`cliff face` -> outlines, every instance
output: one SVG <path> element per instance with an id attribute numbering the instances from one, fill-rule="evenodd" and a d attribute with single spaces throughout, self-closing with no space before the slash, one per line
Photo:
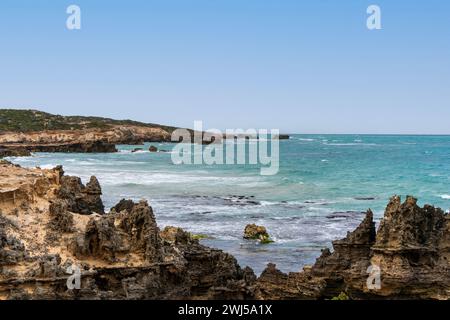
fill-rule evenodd
<path id="1" fill-rule="evenodd" d="M 313 266 L 305 267 L 302 272 L 282 273 L 271 263 L 257 279 L 250 268 L 242 269 L 231 255 L 202 245 L 181 229 L 174 227 L 158 228 L 153 211 L 146 201 L 135 203 L 130 200 L 122 200 L 106 214 L 100 197 L 102 190 L 95 176 L 84 186 L 78 177 L 65 176 L 61 166 L 51 170 L 22 168 L 0 160 L 0 299 L 202 299 L 329 299 L 343 292 L 353 299 L 450 299 L 450 236 L 449 215 L 431 206 L 418 207 L 414 198 L 409 197 L 402 204 L 399 197 L 392 197 L 386 209 L 385 216 L 376 232 L 372 213 L 369 209 L 360 225 L 343 239 L 333 242 L 333 252 L 326 248 Z"/>
<path id="2" fill-rule="evenodd" d="M 0 156 L 16 156 L 29 155 L 29 152 L 67 152 L 90 153 L 117 152 L 115 144 L 142 144 L 145 142 L 170 142 L 171 137 L 170 133 L 160 128 L 152 128 L 128 126 L 119 126 L 106 129 L 93 129 L 64 131 L 16 132 L 6 132 L 0 133 Z"/>
<path id="3" fill-rule="evenodd" d="M 154 141 L 170 141 L 171 134 L 167 131 L 161 128 L 152 128 L 135 126 L 119 125 L 106 128 L 90 128 L 82 130 L 47 130 L 35 132 L 0 132 L 0 144 L 9 145 L 7 144 L 38 145 L 53 145 L 83 143 L 101 141 L 105 143 L 116 144 L 139 144 L 145 141 L 153 142 Z"/>
<path id="4" fill-rule="evenodd" d="M 352 299 L 448 299 L 450 295 L 450 231 L 449 216 L 440 209 L 427 205 L 422 208 L 418 207 L 414 198 L 408 197 L 404 203 L 400 202 L 400 197 L 396 196 L 390 199 L 383 218 L 376 233 L 372 212 L 368 211 L 364 220 L 356 230 L 348 234 L 346 238 L 333 242 L 333 252 L 325 249 L 312 267 L 305 268 L 304 272 L 285 274 L 279 272 L 274 265 L 269 265 L 258 280 L 258 297 L 262 299 L 306 299 L 331 298 L 344 291 Z M 379 280 L 378 286 L 376 282 L 377 276 Z"/>
<path id="5" fill-rule="evenodd" d="M 141 144 L 145 142 L 170 142 L 172 131 L 176 128 L 160 125 L 143 123 L 127 120 L 117 120 L 94 117 L 82 117 L 78 116 L 66 117 L 55 115 L 33 110 L 18 110 L 0 109 L 0 157 L 29 155 L 29 152 L 116 152 L 115 144 Z"/>

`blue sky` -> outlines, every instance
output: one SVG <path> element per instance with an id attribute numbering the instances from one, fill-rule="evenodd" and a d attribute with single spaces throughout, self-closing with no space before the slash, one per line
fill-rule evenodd
<path id="1" fill-rule="evenodd" d="M 283 132 L 316 133 L 450 133 L 450 2 L 431 0 L 400 1 L 362 0 L 335 1 L 331 0 L 205 0 L 111 1 L 1 0 L 0 5 L 0 107 L 33 108 L 60 114 L 95 115 L 191 127 L 194 120 L 203 120 L 206 128 L 278 128 Z M 382 12 L 382 30 L 370 31 L 366 28 L 366 8 L 371 4 L 380 5 Z M 81 7 L 82 29 L 73 32 L 66 29 L 66 7 L 74 3 Z"/>

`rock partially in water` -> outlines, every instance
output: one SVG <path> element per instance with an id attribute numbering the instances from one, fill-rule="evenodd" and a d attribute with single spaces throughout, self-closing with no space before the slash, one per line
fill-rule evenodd
<path id="1" fill-rule="evenodd" d="M 265 227 L 263 226 L 259 226 L 255 224 L 249 224 L 245 227 L 243 239 L 257 240 L 261 242 L 262 243 L 269 243 L 273 242 L 270 237 Z"/>
<path id="2" fill-rule="evenodd" d="M 16 157 L 31 156 L 31 155 L 30 151 L 23 147 L 18 147 L 12 148 L 4 147 L 0 146 L 0 158 L 7 157 Z"/>
<path id="3" fill-rule="evenodd" d="M 152 145 L 149 147 L 149 151 L 152 152 L 158 152 L 158 148 Z"/>

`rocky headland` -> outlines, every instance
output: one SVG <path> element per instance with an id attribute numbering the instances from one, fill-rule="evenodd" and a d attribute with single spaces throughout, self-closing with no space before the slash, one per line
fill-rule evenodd
<path id="1" fill-rule="evenodd" d="M 241 268 L 234 257 L 222 251 L 204 246 L 190 234 L 177 227 L 158 228 L 152 208 L 146 201 L 122 200 L 106 214 L 101 198 L 101 186 L 94 176 L 85 186 L 78 177 L 66 176 L 61 166 L 51 169 L 27 169 L 1 160 L 0 165 L 0 299 L 330 299 L 337 296 L 344 296 L 353 299 L 450 299 L 450 234 L 449 215 L 439 209 L 427 205 L 422 208 L 417 206 L 416 199 L 409 197 L 402 203 L 399 197 L 392 197 L 386 209 L 385 215 L 376 231 L 372 213 L 369 209 L 360 225 L 343 239 L 333 241 L 333 250 L 325 249 L 313 266 L 304 267 L 303 271 L 286 274 L 276 269 L 275 265 L 269 264 L 258 279 L 249 267 Z M 67 284 L 77 267 L 80 272 L 80 288 L 69 289 Z M 379 287 L 370 287 L 368 282 L 372 267 L 379 271 Z"/>
<path id="2" fill-rule="evenodd" d="M 0 158 L 14 156 L 28 156 L 33 152 L 63 152 L 86 153 L 102 153 L 117 152 L 116 144 L 141 145 L 147 142 L 172 142 L 171 136 L 176 127 L 126 120 L 119 120 L 97 117 L 65 116 L 55 115 L 35 110 L 0 109 Z M 202 133 L 203 144 L 217 143 L 222 141 L 216 141 L 207 133 Z M 289 139 L 289 135 L 281 134 L 278 139 Z M 234 139 L 238 137 L 224 135 L 222 139 Z M 193 131 L 189 129 L 193 142 Z"/>
<path id="3" fill-rule="evenodd" d="M 117 152 L 115 144 L 129 144 L 138 145 L 147 142 L 171 142 L 171 132 L 177 128 L 166 126 L 139 122 L 128 120 L 118 120 L 96 117 L 64 116 L 54 115 L 34 110 L 0 109 L 0 157 L 26 155 L 32 152 L 69 152 L 88 153 Z"/>

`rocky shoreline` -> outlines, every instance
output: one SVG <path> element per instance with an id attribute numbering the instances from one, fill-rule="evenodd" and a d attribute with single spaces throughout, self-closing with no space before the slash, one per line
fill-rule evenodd
<path id="1" fill-rule="evenodd" d="M 28 156 L 33 152 L 65 152 L 88 153 L 104 153 L 117 152 L 116 144 L 142 145 L 146 142 L 162 143 L 167 142 L 172 142 L 171 137 L 172 132 L 177 128 L 173 127 L 139 122 L 128 120 L 117 120 L 105 118 L 94 117 L 66 116 L 54 115 L 35 110 L 0 109 L 0 158 L 14 156 Z M 215 141 L 207 133 L 203 133 L 203 144 L 209 144 Z M 279 140 L 289 139 L 289 135 L 279 134 Z M 224 135 L 223 139 L 234 139 L 237 137 Z M 194 131 L 190 130 L 192 136 Z"/>
<path id="2" fill-rule="evenodd" d="M 117 127 L 112 129 L 102 130 L 95 129 L 79 131 L 68 131 L 64 130 L 58 131 L 43 131 L 27 133 L 22 133 L 6 132 L 0 133 L 0 157 L 15 156 L 26 156 L 33 152 L 60 152 L 83 153 L 106 153 L 117 152 L 116 145 L 118 144 L 139 145 L 145 142 L 170 142 L 170 133 L 161 129 L 133 127 Z"/>
<path id="3" fill-rule="evenodd" d="M 56 144 L 52 143 L 44 144 L 5 144 L 0 146 L 0 158 L 5 157 L 30 156 L 32 152 L 44 152 L 55 153 L 59 152 L 68 153 L 110 153 L 117 152 L 115 144 L 103 142 L 104 141 L 94 141 L 92 142 L 84 142 L 66 143 Z"/>
<path id="4" fill-rule="evenodd" d="M 313 266 L 305 267 L 303 271 L 284 274 L 270 263 L 258 279 L 249 267 L 241 268 L 234 257 L 222 251 L 204 246 L 193 236 L 179 228 L 171 227 L 159 230 L 151 206 L 145 201 L 122 200 L 106 214 L 101 198 L 101 187 L 95 176 L 84 186 L 78 177 L 66 176 L 61 166 L 51 169 L 28 169 L 0 160 L 0 299 L 330 299 L 337 296 L 353 299 L 448 299 L 450 295 L 450 234 L 449 214 L 431 206 L 418 207 L 414 198 L 409 197 L 402 204 L 399 197 L 393 197 L 388 204 L 384 217 L 376 232 L 372 211 L 367 211 L 365 218 L 357 228 L 343 239 L 333 241 L 333 252 L 325 248 Z M 80 288 L 68 289 L 68 267 L 80 268 Z M 368 286 L 369 271 L 372 266 L 380 272 L 380 286 L 376 288 Z"/>

